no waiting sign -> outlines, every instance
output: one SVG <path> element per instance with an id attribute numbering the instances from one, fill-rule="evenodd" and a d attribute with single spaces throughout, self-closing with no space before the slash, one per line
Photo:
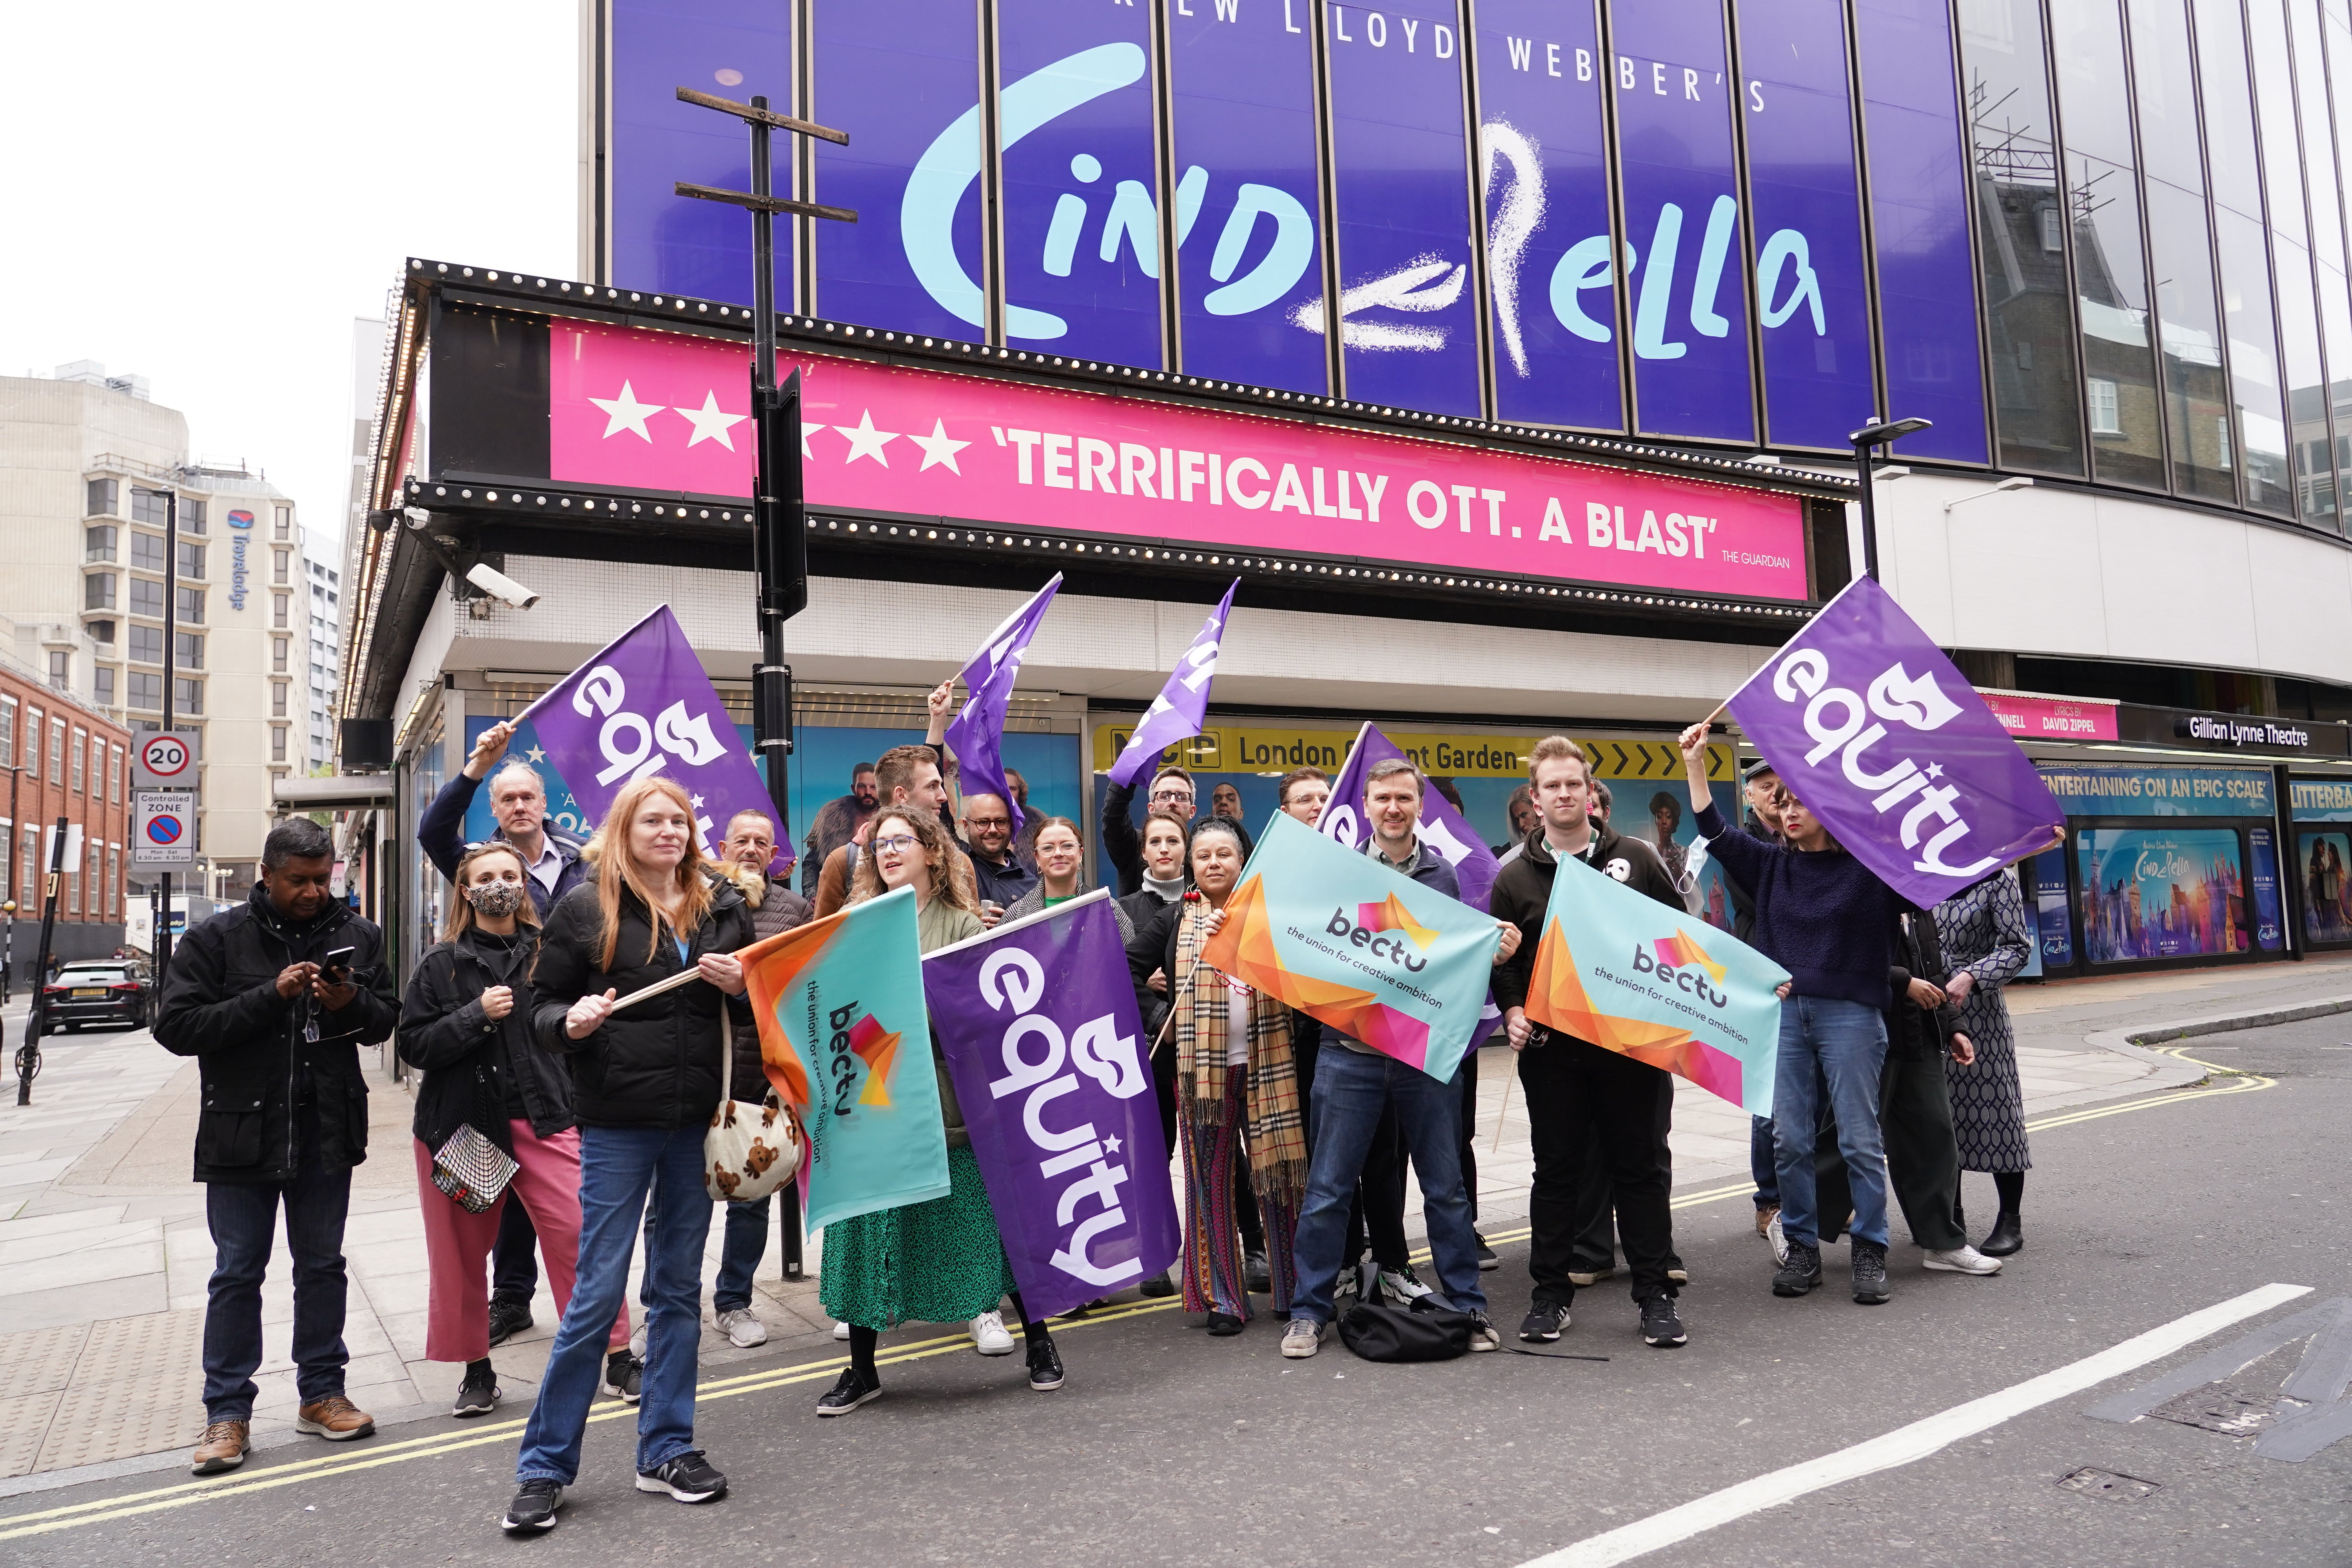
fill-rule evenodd
<path id="1" fill-rule="evenodd" d="M 196 798 L 194 791 L 135 790 L 131 854 L 132 867 L 157 869 L 194 868 L 195 862 L 194 816 Z"/>
<path id="2" fill-rule="evenodd" d="M 141 735 L 133 748 L 133 785 L 141 789 L 194 789 L 197 783 L 197 763 L 200 755 L 199 736 L 186 732 L 154 732 Z"/>

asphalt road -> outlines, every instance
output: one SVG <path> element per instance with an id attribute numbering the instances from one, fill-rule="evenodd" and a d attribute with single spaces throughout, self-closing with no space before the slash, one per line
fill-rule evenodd
<path id="1" fill-rule="evenodd" d="M 1867 1310 L 1833 1288 L 1793 1302 L 1769 1296 L 1768 1256 L 1738 1194 L 1679 1210 L 1677 1241 L 1696 1277 L 1683 1301 L 1691 1343 L 1673 1352 L 1644 1348 L 1621 1282 L 1581 1293 L 1561 1350 L 1610 1359 L 1550 1363 L 1508 1352 L 1408 1368 L 1357 1362 L 1333 1341 L 1312 1361 L 1283 1362 L 1271 1320 L 1214 1342 L 1173 1310 L 1115 1314 L 1058 1331 L 1070 1379 L 1051 1395 L 1026 1390 L 1018 1357 L 983 1362 L 953 1340 L 885 1373 L 886 1397 L 846 1419 L 819 1422 L 813 1403 L 834 1375 L 805 1349 L 709 1373 L 698 1436 L 734 1485 L 725 1500 L 691 1509 L 631 1490 L 629 1422 L 592 1424 L 583 1479 L 550 1537 L 510 1542 L 499 1534 L 520 1425 L 413 1424 L 352 1448 L 280 1447 L 215 1484 L 170 1472 L 20 1497 L 0 1507 L 0 1557 L 16 1563 L 511 1562 L 525 1552 L 646 1562 L 780 1561 L 866 1568 L 918 1564 L 1427 1563 L 1514 1567 L 1765 1474 L 1838 1451 L 2100 1352 L 2145 1331 L 2275 1281 L 2312 1293 L 2132 1372 L 2002 1421 L 1918 1459 L 1728 1521 L 1639 1562 L 1718 1564 L 2352 1564 L 2352 1439 L 2295 1464 L 2253 1455 L 2253 1439 L 2160 1419 L 2095 1421 L 2088 1408 L 2271 1322 L 2352 1293 L 2352 1170 L 2343 1157 L 2352 1109 L 2352 1022 L 2325 1019 L 2191 1042 L 2189 1055 L 2261 1076 L 2215 1079 L 2213 1090 L 2061 1113 L 2035 1135 L 2023 1252 L 1995 1279 L 1925 1274 L 1897 1223 L 1892 1304 Z M 1525 1309 L 1524 1242 L 1486 1279 L 1507 1324 Z M 2057 1484 L 2087 1467 L 2155 1485 L 2085 1493 Z M 1968 1189 L 1980 1230 L 1992 1206 L 1987 1177 Z M 2294 1347 L 2239 1381 L 2293 1371 Z M 1832 1286 L 1846 1266 L 1842 1245 L 1828 1252 Z"/>

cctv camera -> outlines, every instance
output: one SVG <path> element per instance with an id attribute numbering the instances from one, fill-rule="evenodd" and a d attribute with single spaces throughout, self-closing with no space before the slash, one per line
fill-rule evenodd
<path id="1" fill-rule="evenodd" d="M 478 563 L 466 573 L 466 580 L 485 594 L 514 609 L 527 610 L 539 602 L 541 595 L 484 563 Z"/>

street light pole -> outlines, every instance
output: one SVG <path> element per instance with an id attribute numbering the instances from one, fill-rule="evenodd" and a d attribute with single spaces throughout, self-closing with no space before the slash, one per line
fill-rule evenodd
<path id="1" fill-rule="evenodd" d="M 1874 449 L 1932 426 L 1931 420 L 1915 417 L 1889 422 L 1875 422 L 1851 434 L 1849 440 L 1855 452 L 1864 561 L 1864 575 L 1874 579 L 1879 577 L 1879 567 L 1872 466 Z"/>
<path id="2" fill-rule="evenodd" d="M 806 528 L 800 440 L 801 376 L 796 369 L 782 387 L 777 385 L 773 221 L 778 213 L 846 222 L 856 222 L 856 212 L 773 195 L 772 139 L 777 130 L 847 145 L 847 133 L 775 112 L 764 96 L 754 96 L 747 105 L 679 86 L 677 100 L 741 118 L 750 129 L 751 192 L 743 193 L 678 182 L 677 195 L 743 206 L 752 216 L 754 260 L 754 346 L 751 378 L 757 459 L 753 502 L 753 549 L 761 648 L 753 680 L 754 746 L 761 759 L 780 841 L 790 834 L 788 759 L 793 750 L 792 674 L 785 654 L 784 625 L 808 605 Z M 782 1265 L 785 1279 L 802 1279 L 803 1254 L 796 1190 L 787 1187 Z"/>
<path id="3" fill-rule="evenodd" d="M 6 857 L 5 864 L 0 864 L 0 880 L 14 880 L 14 869 L 21 864 L 13 840 L 19 831 L 18 799 L 22 775 L 26 770 L 23 763 L 12 763 L 9 767 L 11 776 L 8 842 L 0 843 L 0 854 Z M 5 937 L 0 939 L 0 1005 L 5 1005 L 13 997 L 13 929 L 17 910 L 27 890 L 20 887 L 16 889 L 17 897 L 7 900 L 4 905 L 6 921 Z"/>
<path id="4" fill-rule="evenodd" d="M 52 947 L 56 912 L 70 819 L 62 814 L 56 820 L 43 900 L 43 917 L 34 981 L 29 998 L 24 1042 L 15 1058 L 18 1085 L 18 1106 L 30 1105 L 31 1083 L 41 1068 L 40 1040 L 44 1031 L 47 990 L 46 974 Z"/>
<path id="5" fill-rule="evenodd" d="M 135 492 L 164 497 L 166 534 L 163 657 L 164 660 L 162 697 L 162 733 L 172 734 L 174 721 L 177 659 L 176 637 L 177 547 L 177 495 L 175 488 L 133 487 Z M 155 977 L 159 991 L 169 967 L 173 890 L 173 874 L 167 869 L 159 872 L 162 921 L 151 934 Z"/>

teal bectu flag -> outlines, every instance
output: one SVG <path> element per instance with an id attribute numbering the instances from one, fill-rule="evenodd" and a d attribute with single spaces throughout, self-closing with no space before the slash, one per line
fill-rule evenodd
<path id="1" fill-rule="evenodd" d="M 1443 1082 L 1451 1081 L 1474 1037 L 1487 991 L 1500 931 L 1492 917 L 1329 840 L 1286 814 L 1276 814 L 1225 907 L 1223 927 L 1202 951 L 1202 962 Z"/>
<path id="2" fill-rule="evenodd" d="M 1678 1074 L 1759 1117 L 1771 1115 L 1780 1005 L 1776 988 L 1790 977 L 1786 970 L 1746 944 L 1674 907 L 1633 890 L 1574 857 L 1563 857 L 1556 873 L 1531 975 L 1525 1010 L 1537 1024 Z"/>

